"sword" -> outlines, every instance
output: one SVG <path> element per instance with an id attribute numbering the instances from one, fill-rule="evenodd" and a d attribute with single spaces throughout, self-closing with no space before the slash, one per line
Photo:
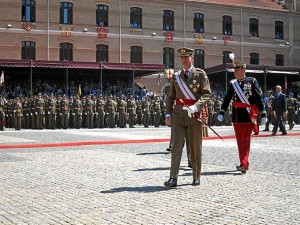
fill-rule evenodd
<path id="1" fill-rule="evenodd" d="M 215 133 L 213 134 L 216 134 L 220 139 L 224 141 L 224 139 L 210 126 L 201 118 L 199 117 L 196 119 L 201 122 L 206 126 L 209 128 L 211 128 L 209 129 Z"/>
<path id="2" fill-rule="evenodd" d="M 211 128 L 209 129 L 215 133 L 213 134 L 216 134 L 220 139 L 224 141 L 224 139 L 210 126 L 200 117 L 200 113 L 194 113 L 191 115 L 195 116 L 198 121 L 201 122 L 209 128 Z M 188 109 L 190 107 L 188 106 L 182 106 Z M 183 102 L 183 100 L 180 101 Z"/>

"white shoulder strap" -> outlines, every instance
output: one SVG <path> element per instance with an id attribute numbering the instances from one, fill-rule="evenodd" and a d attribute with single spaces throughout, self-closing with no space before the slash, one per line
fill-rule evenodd
<path id="1" fill-rule="evenodd" d="M 236 79 L 232 81 L 231 80 L 232 86 L 233 84 L 234 89 L 236 92 L 238 96 L 241 101 L 242 102 L 250 105 L 250 104 L 244 93 L 241 88 L 237 81 L 237 79 Z M 247 107 L 247 110 L 250 114 L 250 109 L 251 108 Z"/>
<path id="2" fill-rule="evenodd" d="M 186 84 L 181 78 L 182 77 L 180 77 L 178 72 L 176 72 L 175 75 L 175 77 L 180 89 L 184 95 L 186 97 L 184 98 L 195 100 L 197 99 L 195 97 L 189 89 Z"/>

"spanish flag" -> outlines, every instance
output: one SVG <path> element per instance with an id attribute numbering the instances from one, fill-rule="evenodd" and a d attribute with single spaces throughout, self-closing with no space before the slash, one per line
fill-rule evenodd
<path id="1" fill-rule="evenodd" d="M 79 84 L 78 90 L 78 94 L 80 97 L 82 93 L 81 88 L 81 84 Z"/>

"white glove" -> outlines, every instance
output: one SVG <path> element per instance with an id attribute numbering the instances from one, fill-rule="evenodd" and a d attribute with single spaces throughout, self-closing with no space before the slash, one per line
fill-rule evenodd
<path id="1" fill-rule="evenodd" d="M 217 118 L 218 121 L 222 122 L 224 117 L 222 114 L 219 114 Z"/>
<path id="2" fill-rule="evenodd" d="M 192 118 L 192 114 L 196 112 L 198 112 L 198 110 L 197 106 L 193 105 L 190 106 L 186 107 L 188 106 L 183 106 L 183 110 L 186 110 L 188 112 L 188 116 L 191 118 Z"/>
<path id="3" fill-rule="evenodd" d="M 262 117 L 261 121 L 261 125 L 265 125 L 268 120 L 267 121 L 267 117 Z"/>

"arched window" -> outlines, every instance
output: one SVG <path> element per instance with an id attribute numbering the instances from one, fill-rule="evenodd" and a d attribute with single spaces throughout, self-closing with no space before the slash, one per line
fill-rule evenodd
<path id="1" fill-rule="evenodd" d="M 194 16 L 194 32 L 197 33 L 204 33 L 204 14 L 200 13 L 195 13 Z"/>
<path id="2" fill-rule="evenodd" d="M 233 53 L 229 51 L 223 51 L 223 63 L 232 63 L 232 61 L 229 56 L 230 53 Z"/>
<path id="3" fill-rule="evenodd" d="M 250 18 L 249 21 L 249 33 L 251 37 L 259 37 L 259 23 L 258 19 L 254 18 Z"/>
<path id="4" fill-rule="evenodd" d="M 73 61 L 73 44 L 69 43 L 60 43 L 60 61 Z"/>
<path id="5" fill-rule="evenodd" d="M 142 47 L 138 46 L 131 46 L 130 49 L 131 50 L 130 55 L 130 63 L 143 63 L 142 50 L 143 50 Z"/>
<path id="6" fill-rule="evenodd" d="M 21 21 L 24 22 L 31 22 L 35 23 L 36 21 L 36 1 L 34 0 L 22 0 L 22 16 Z"/>
<path id="7" fill-rule="evenodd" d="M 222 17 L 222 31 L 223 35 L 233 36 L 232 35 L 232 17 L 230 16 L 226 16 L 226 15 Z"/>
<path id="8" fill-rule="evenodd" d="M 204 50 L 199 49 L 195 49 L 194 60 L 194 65 L 197 69 L 198 68 L 204 69 L 205 65 L 204 64 Z"/>
<path id="9" fill-rule="evenodd" d="M 137 7 L 133 7 L 131 8 L 130 9 L 130 23 L 131 29 L 142 29 L 142 9 Z"/>
<path id="10" fill-rule="evenodd" d="M 109 22 L 108 17 L 108 9 L 109 9 L 107 5 L 105 5 L 99 4 L 98 6 L 97 4 L 96 13 L 96 25 L 102 27 L 108 27 L 109 25 L 108 20 Z"/>
<path id="11" fill-rule="evenodd" d="M 60 5 L 60 24 L 71 24 L 69 25 L 73 24 L 73 3 L 67 2 L 61 2 Z"/>
<path id="12" fill-rule="evenodd" d="M 99 43 L 96 47 L 96 61 L 99 62 L 109 62 L 108 49 L 109 49 L 108 45 L 100 44 Z"/>
<path id="13" fill-rule="evenodd" d="M 250 53 L 250 64 L 260 65 L 259 64 L 259 54 L 257 53 Z"/>
<path id="14" fill-rule="evenodd" d="M 280 54 L 276 54 L 275 59 L 275 65 L 278 66 L 284 66 L 284 55 Z"/>
<path id="15" fill-rule="evenodd" d="M 165 68 L 174 68 L 174 49 L 172 48 L 167 47 L 163 49 L 163 63 L 165 66 Z"/>
<path id="16" fill-rule="evenodd" d="M 36 45 L 35 42 L 29 41 L 22 41 L 21 60 L 22 59 L 26 59 L 35 60 L 36 58 L 36 47 L 35 49 Z"/>
<path id="17" fill-rule="evenodd" d="M 163 13 L 163 30 L 166 31 L 174 31 L 174 12 L 170 10 L 164 10 Z"/>
<path id="18" fill-rule="evenodd" d="M 282 39 L 284 38 L 283 27 L 283 22 L 281 21 L 275 21 L 275 39 Z"/>

